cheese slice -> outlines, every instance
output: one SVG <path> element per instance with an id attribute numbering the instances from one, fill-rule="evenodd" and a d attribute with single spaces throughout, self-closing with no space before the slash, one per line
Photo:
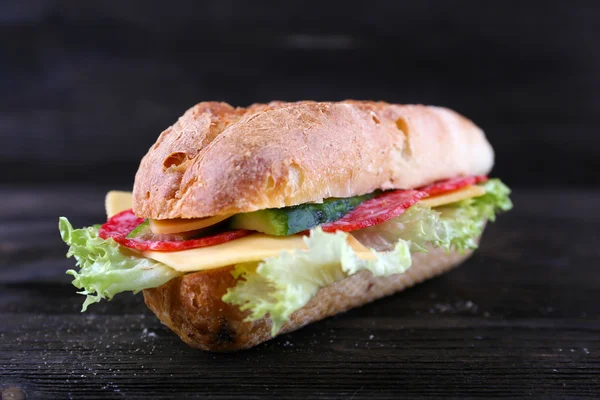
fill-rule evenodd
<path id="1" fill-rule="evenodd" d="M 212 269 L 244 262 L 258 262 L 267 258 L 280 255 L 282 251 L 292 252 L 297 249 L 306 251 L 307 247 L 301 235 L 281 236 L 272 236 L 260 233 L 255 233 L 244 237 L 217 245 L 174 252 L 162 252 L 150 251 L 142 252 L 143 256 L 156 260 L 180 272 L 188 272 Z M 479 186 L 469 186 L 455 191 L 434 196 L 421 200 L 418 204 L 430 207 L 435 207 L 479 196 L 485 194 L 485 189 Z M 130 192 L 110 191 L 106 197 L 106 212 L 109 217 L 132 207 L 132 196 Z M 361 259 L 374 259 L 375 255 L 349 233 L 347 241 Z M 217 217 L 198 219 L 192 221 L 212 220 L 219 222 L 229 217 L 225 216 L 219 221 Z M 182 224 L 180 220 L 173 223 L 169 228 L 169 224 L 163 224 L 170 229 L 174 229 Z M 179 232 L 183 230 L 172 230 L 168 233 Z"/>
<path id="2" fill-rule="evenodd" d="M 193 219 L 187 220 L 183 219 L 169 220 L 150 220 L 151 229 L 154 233 L 161 234 L 184 232 L 203 228 L 220 222 L 232 215 L 225 215 L 203 218 Z M 420 200 L 418 204 L 429 207 L 436 207 L 471 198 L 478 197 L 485 194 L 485 190 L 482 186 L 471 185 L 449 193 L 445 193 Z M 132 193 L 121 191 L 111 191 L 106 194 L 105 204 L 107 216 L 110 217 L 122 211 L 132 208 Z"/>
<path id="3" fill-rule="evenodd" d="M 280 255 L 282 251 L 291 252 L 297 249 L 306 251 L 307 247 L 302 235 L 280 236 L 272 236 L 260 233 L 256 233 L 235 240 L 212 246 L 174 252 L 164 252 L 146 251 L 142 253 L 145 257 L 156 260 L 180 272 L 188 272 L 206 270 L 246 262 L 258 262 L 267 258 Z M 361 259 L 374 259 L 375 255 L 351 235 L 348 235 L 348 242 Z"/>
<path id="4" fill-rule="evenodd" d="M 116 191 L 109 191 L 105 198 L 105 206 L 107 217 L 110 218 L 116 214 L 122 211 L 127 210 L 132 208 L 132 192 Z"/>
<path id="5" fill-rule="evenodd" d="M 485 194 L 486 192 L 484 188 L 480 186 L 471 185 L 457 190 L 430 197 L 420 200 L 417 204 L 432 208 L 448 204 L 467 199 L 481 196 Z"/>
<path id="6" fill-rule="evenodd" d="M 150 219 L 150 228 L 153 233 L 158 234 L 168 234 L 186 232 L 202 229 L 216 224 L 226 219 L 230 218 L 233 214 L 225 215 L 202 218 L 190 219 L 155 220 Z"/>
<path id="7" fill-rule="evenodd" d="M 167 234 L 185 232 L 202 229 L 220 222 L 232 216 L 232 215 L 215 216 L 206 218 L 188 219 L 158 220 L 150 220 L 150 227 L 153 233 L 158 234 Z M 122 211 L 132 208 L 132 193 L 121 191 L 111 191 L 107 193 L 105 200 L 105 206 L 108 219 L 109 218 Z"/>

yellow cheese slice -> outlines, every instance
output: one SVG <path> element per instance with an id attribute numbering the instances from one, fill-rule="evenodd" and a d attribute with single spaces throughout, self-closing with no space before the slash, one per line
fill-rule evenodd
<path id="1" fill-rule="evenodd" d="M 142 253 L 145 257 L 159 261 L 180 272 L 188 272 L 212 269 L 244 262 L 258 262 L 267 258 L 280 255 L 282 251 L 291 252 L 296 249 L 306 250 L 307 247 L 301 235 L 283 236 L 279 237 L 256 233 L 235 240 L 212 246 L 174 252 L 164 252 L 146 251 Z M 374 259 L 374 254 L 361 244 L 350 234 L 348 241 L 359 257 L 366 259 Z"/>
<path id="2" fill-rule="evenodd" d="M 116 191 L 109 191 L 105 198 L 105 206 L 107 217 L 109 218 L 118 213 L 122 211 L 127 210 L 132 208 L 132 192 Z"/>
<path id="3" fill-rule="evenodd" d="M 213 225 L 230 217 L 230 215 L 203 218 L 186 220 L 185 219 L 167 220 L 150 220 L 150 225 L 153 232 L 159 234 L 164 234 L 184 232 L 200 229 Z M 480 186 L 471 185 L 453 192 L 441 194 L 436 196 L 429 197 L 419 201 L 419 204 L 428 207 L 435 207 L 479 196 L 485 194 L 485 189 Z M 111 191 L 107 193 L 105 201 L 106 213 L 109 218 L 114 215 L 124 210 L 132 208 L 132 196 L 131 192 L 117 191 Z"/>
<path id="4" fill-rule="evenodd" d="M 185 232 L 201 229 L 213 225 L 230 217 L 232 215 L 224 215 L 211 217 L 194 219 L 150 220 L 150 227 L 153 233 L 158 234 L 167 234 Z M 109 218 L 122 211 L 132 208 L 132 193 L 121 191 L 111 191 L 107 193 L 105 200 L 105 206 L 108 219 Z"/>
<path id="5" fill-rule="evenodd" d="M 155 220 L 150 219 L 150 227 L 152 232 L 156 234 L 169 234 L 174 233 L 187 232 L 202 229 L 216 224 L 226 219 L 230 218 L 233 214 L 225 215 L 202 218 L 190 219 Z"/>
<path id="6" fill-rule="evenodd" d="M 141 253 L 146 257 L 159 261 L 180 272 L 188 272 L 212 269 L 244 262 L 259 262 L 269 257 L 278 256 L 283 251 L 291 252 L 296 249 L 308 249 L 301 235 L 296 235 L 279 237 L 256 233 L 238 239 L 217 245 L 174 252 L 164 252 L 148 251 Z M 469 186 L 459 190 L 424 199 L 417 203 L 429 207 L 436 207 L 485 194 L 485 189 L 479 186 Z M 110 191 L 106 197 L 106 212 L 109 217 L 132 207 L 132 195 L 128 192 Z M 375 255 L 351 235 L 349 233 L 347 241 L 361 259 L 374 259 Z M 178 226 L 182 222 L 176 222 L 171 226 Z M 208 220 L 212 218 L 205 218 L 191 221 Z M 213 221 L 219 217 L 212 217 Z M 181 230 L 167 232 L 181 232 Z"/>
<path id="7" fill-rule="evenodd" d="M 471 185 L 452 192 L 442 194 L 430 197 L 420 200 L 417 204 L 432 208 L 471 198 L 478 197 L 486 193 L 484 187 Z"/>

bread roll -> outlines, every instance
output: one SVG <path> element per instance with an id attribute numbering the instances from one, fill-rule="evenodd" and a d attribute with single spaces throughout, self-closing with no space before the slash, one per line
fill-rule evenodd
<path id="1" fill-rule="evenodd" d="M 147 305 L 163 323 L 180 336 L 182 340 L 192 347 L 208 351 L 234 351 L 251 347 L 271 339 L 271 322 L 267 317 L 250 323 L 244 321 L 249 312 L 241 312 L 238 307 L 222 302 L 221 297 L 236 283 L 230 272 L 232 267 L 187 274 L 172 280 L 157 288 L 143 290 L 143 294 Z M 463 253 L 453 252 L 449 253 L 442 249 L 429 247 L 429 253 L 413 253 L 413 264 L 405 273 L 382 277 L 373 277 L 369 271 L 363 271 L 322 289 L 318 293 L 306 306 L 292 314 L 290 321 L 284 325 L 280 333 L 291 332 L 308 324 L 367 303 L 402 290 L 440 274 L 456 266 L 470 256 L 470 252 Z"/>
<path id="2" fill-rule="evenodd" d="M 165 130 L 143 159 L 136 175 L 134 187 L 134 212 L 140 217 L 158 219 L 195 218 L 281 207 L 319 201 L 332 197 L 348 197 L 372 192 L 376 190 L 414 188 L 441 179 L 465 175 L 487 174 L 493 165 L 493 152 L 482 131 L 469 120 L 448 109 L 418 105 L 394 105 L 381 102 L 352 101 L 319 103 L 306 101 L 295 103 L 277 102 L 253 105 L 247 108 L 234 108 L 225 103 L 207 102 L 198 104 L 189 110 L 172 126 Z"/>

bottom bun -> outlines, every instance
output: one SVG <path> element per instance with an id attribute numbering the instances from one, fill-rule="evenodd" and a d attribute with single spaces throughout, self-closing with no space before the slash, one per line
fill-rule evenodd
<path id="1" fill-rule="evenodd" d="M 157 288 L 143 290 L 146 304 L 158 317 L 162 322 L 179 335 L 182 340 L 192 347 L 208 351 L 234 351 L 251 347 L 271 339 L 271 322 L 267 317 L 253 322 L 243 321 L 249 312 L 243 312 L 236 306 L 224 303 L 221 299 L 228 289 L 236 283 L 230 272 L 233 267 L 188 274 L 172 280 Z M 320 290 L 316 296 L 304 307 L 292 314 L 290 321 L 283 326 L 280 334 L 296 330 L 308 324 L 368 303 L 385 296 L 398 292 L 442 273 L 456 266 L 469 257 L 471 252 L 460 253 L 430 248 L 428 253 L 414 253 L 412 266 L 404 273 L 383 277 L 373 277 L 369 271 L 363 271 Z"/>

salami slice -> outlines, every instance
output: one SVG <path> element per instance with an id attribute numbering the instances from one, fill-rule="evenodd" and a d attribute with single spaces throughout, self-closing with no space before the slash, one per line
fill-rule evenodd
<path id="1" fill-rule="evenodd" d="M 425 192 L 431 196 L 446 192 L 457 190 L 467 186 L 487 181 L 488 177 L 484 175 L 478 176 L 460 177 L 448 179 L 440 181 L 434 183 L 417 189 L 417 190 Z"/>
<path id="2" fill-rule="evenodd" d="M 137 218 L 131 209 L 117 214 L 110 218 L 106 223 L 102 225 L 99 231 L 99 236 L 104 239 L 112 238 L 121 245 L 135 250 L 144 251 L 150 250 L 167 252 L 184 250 L 215 245 L 230 241 L 248 235 L 252 231 L 242 230 L 234 230 L 194 239 L 184 240 L 160 240 L 160 241 L 137 238 L 127 238 L 128 234 L 139 225 L 144 222 L 144 218 Z"/>
<path id="3" fill-rule="evenodd" d="M 115 238 L 118 236 L 126 237 L 129 233 L 139 225 L 144 222 L 144 219 L 136 216 L 131 209 L 128 209 L 116 214 L 109 218 L 107 222 L 102 225 L 99 231 L 99 236 L 104 239 L 111 237 Z"/>
<path id="4" fill-rule="evenodd" d="M 364 228 L 378 224 L 401 215 L 408 208 L 413 205 L 421 199 L 428 196 L 426 192 L 414 190 L 396 190 L 384 193 L 377 197 L 362 203 L 353 210 L 338 220 L 322 225 L 322 230 L 326 232 L 343 231 L 348 232 Z"/>

